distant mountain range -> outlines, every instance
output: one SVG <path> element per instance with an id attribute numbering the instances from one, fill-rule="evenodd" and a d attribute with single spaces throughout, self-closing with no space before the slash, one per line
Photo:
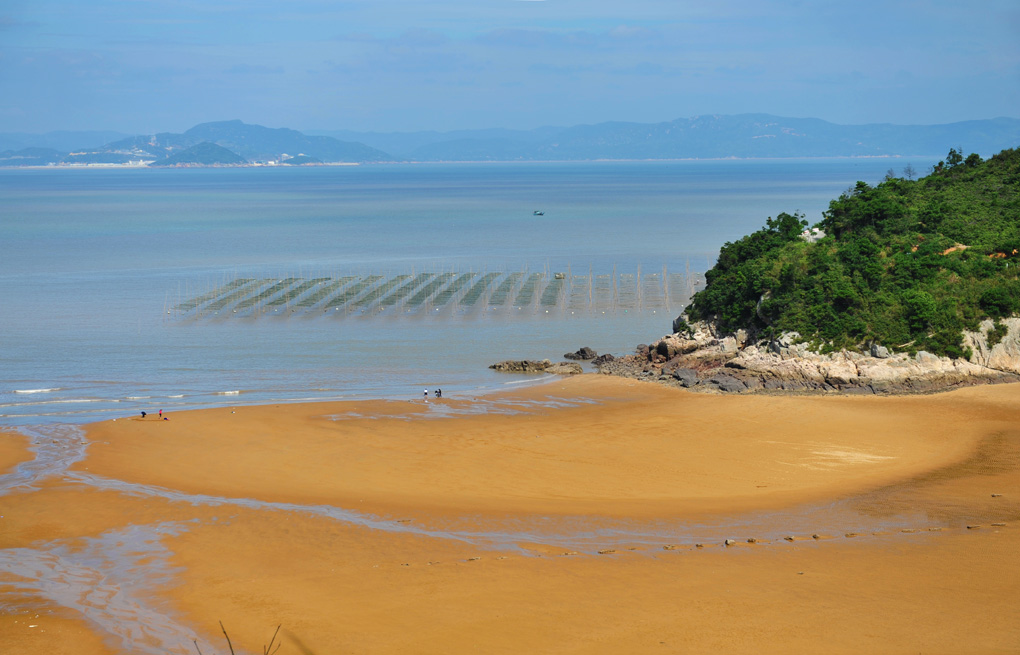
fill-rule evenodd
<path id="1" fill-rule="evenodd" d="M 952 148 L 985 156 L 1020 145 L 1020 119 L 1000 118 L 930 126 L 874 125 L 839 125 L 816 119 L 783 118 L 762 113 L 725 116 L 703 116 L 653 124 L 615 122 L 569 127 L 547 127 L 530 130 L 489 129 L 448 132 L 385 133 L 337 131 L 308 134 L 285 128 L 268 128 L 235 120 L 200 124 L 184 132 L 134 136 L 105 132 L 55 132 L 44 135 L 0 134 L 0 166 L 117 165 L 188 166 L 295 165 L 412 161 L 432 162 L 445 161 L 640 160 L 673 159 L 895 156 L 940 157 Z M 100 146 L 95 142 L 113 136 Z"/>
<path id="2" fill-rule="evenodd" d="M 373 146 L 402 159 L 418 161 L 571 160 L 613 159 L 764 158 L 883 156 L 943 156 L 953 147 L 987 156 L 1020 144 L 1020 119 L 1001 118 L 928 126 L 908 126 L 885 124 L 861 125 L 839 125 L 816 119 L 786 118 L 761 113 L 723 116 L 702 116 L 652 124 L 616 122 L 560 128 L 547 127 L 528 131 L 502 130 L 478 130 L 449 132 L 379 133 L 346 131 L 316 132 Z"/>

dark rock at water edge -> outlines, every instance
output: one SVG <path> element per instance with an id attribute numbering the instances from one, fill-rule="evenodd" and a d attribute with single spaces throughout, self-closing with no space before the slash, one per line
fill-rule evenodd
<path id="1" fill-rule="evenodd" d="M 501 372 L 528 373 L 538 373 L 543 372 L 552 364 L 550 360 L 546 359 L 541 361 L 527 360 L 507 360 L 490 365 L 489 368 Z"/>
<path id="2" fill-rule="evenodd" d="M 574 362 L 562 362 L 552 364 L 544 370 L 547 373 L 561 375 L 574 375 L 584 373 L 581 365 Z"/>
<path id="3" fill-rule="evenodd" d="M 489 368 L 500 372 L 517 373 L 545 373 L 563 375 L 571 375 L 583 373 L 582 365 L 572 362 L 564 362 L 554 363 L 547 359 L 541 361 L 527 360 L 506 360 L 489 366 Z"/>
<path id="4" fill-rule="evenodd" d="M 581 348 L 578 351 L 571 353 L 564 354 L 564 358 L 572 360 L 592 360 L 597 358 L 597 352 L 586 346 Z"/>

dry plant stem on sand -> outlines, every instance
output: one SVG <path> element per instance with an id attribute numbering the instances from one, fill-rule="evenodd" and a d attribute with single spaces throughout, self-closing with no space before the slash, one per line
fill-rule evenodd
<path id="1" fill-rule="evenodd" d="M 274 655 L 282 645 L 282 643 L 276 643 L 275 648 L 273 647 L 282 625 L 278 625 L 268 645 L 263 647 L 263 655 Z M 235 652 L 229 636 L 221 620 L 219 624 L 228 645 L 231 655 L 235 655 Z M 203 655 L 196 639 L 193 642 L 199 655 Z"/>

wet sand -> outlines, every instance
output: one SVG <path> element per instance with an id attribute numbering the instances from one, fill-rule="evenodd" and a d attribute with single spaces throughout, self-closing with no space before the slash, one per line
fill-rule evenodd
<path id="1" fill-rule="evenodd" d="M 30 461 L 33 457 L 28 448 L 29 444 L 29 440 L 23 436 L 15 432 L 9 431 L 0 431 L 0 474 L 8 473 L 18 465 L 23 462 Z"/>
<path id="2" fill-rule="evenodd" d="M 258 652 L 281 623 L 285 653 L 398 652 L 586 653 L 735 651 L 786 652 L 1020 652 L 1020 391 L 1013 385 L 974 387 L 945 394 L 898 398 L 721 396 L 693 394 L 628 380 L 585 375 L 494 397 L 423 402 L 363 402 L 230 408 L 173 414 L 168 421 L 126 418 L 89 427 L 87 456 L 33 491 L 0 496 L 1 547 L 39 556 L 50 576 L 89 577 L 79 567 L 107 571 L 106 583 L 130 586 L 130 602 L 108 617 L 22 585 L 19 603 L 0 611 L 0 630 L 18 652 L 145 653 L 137 644 L 160 643 L 159 652 L 194 652 L 193 635 L 208 652 L 227 652 L 217 621 L 224 621 L 235 646 Z M 145 635 L 108 634 L 132 615 L 154 627 Z M 20 621 L 29 607 L 48 622 L 29 629 Z M 13 577 L 0 570 L 0 589 L 14 594 Z"/>

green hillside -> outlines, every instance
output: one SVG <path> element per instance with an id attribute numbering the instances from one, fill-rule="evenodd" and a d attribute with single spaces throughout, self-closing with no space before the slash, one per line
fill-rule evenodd
<path id="1" fill-rule="evenodd" d="M 763 336 L 793 330 L 823 351 L 877 343 L 897 352 L 923 350 L 949 356 L 967 356 L 961 345 L 963 329 L 974 329 L 983 318 L 997 319 L 1020 313 L 1020 149 L 1010 149 L 983 161 L 977 154 L 965 157 L 955 150 L 926 177 L 916 181 L 891 176 L 874 188 L 860 181 L 831 204 L 816 227 L 826 235 L 812 243 L 801 236 L 808 223 L 799 215 L 781 214 L 762 229 L 722 248 L 716 265 L 706 274 L 707 288 L 695 295 L 687 312 L 692 319 L 713 320 L 724 330 L 746 329 Z"/>

